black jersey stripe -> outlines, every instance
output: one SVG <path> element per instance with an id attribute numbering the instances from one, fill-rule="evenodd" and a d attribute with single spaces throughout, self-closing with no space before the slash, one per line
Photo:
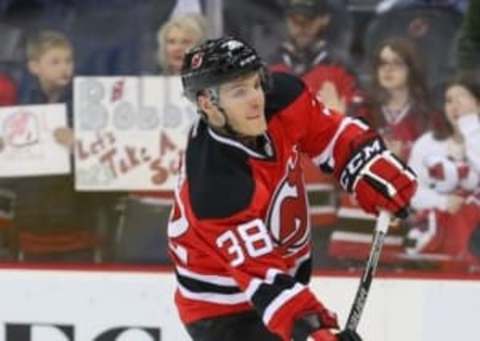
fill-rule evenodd
<path id="1" fill-rule="evenodd" d="M 231 286 L 221 285 L 210 283 L 182 275 L 176 272 L 176 276 L 179 283 L 185 288 L 192 292 L 199 293 L 209 293 L 230 294 L 236 294 L 241 292 L 237 286 Z"/>
<path id="2" fill-rule="evenodd" d="M 290 289 L 297 283 L 292 277 L 287 274 L 279 273 L 275 277 L 272 283 L 262 282 L 254 293 L 251 299 L 257 310 L 262 316 L 269 305 L 284 291 Z"/>
<path id="3" fill-rule="evenodd" d="M 306 285 L 310 282 L 312 270 L 312 260 L 313 259 L 309 258 L 308 259 L 301 263 L 297 270 L 296 271 L 294 277 L 297 281 L 305 285 Z"/>

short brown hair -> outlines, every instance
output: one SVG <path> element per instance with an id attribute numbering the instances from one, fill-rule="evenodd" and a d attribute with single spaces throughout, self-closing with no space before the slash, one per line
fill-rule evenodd
<path id="1" fill-rule="evenodd" d="M 43 30 L 27 38 L 26 46 L 26 56 L 29 61 L 38 59 L 47 51 L 53 48 L 63 48 L 73 50 L 73 47 L 70 41 L 66 35 L 58 31 L 48 30 Z"/>

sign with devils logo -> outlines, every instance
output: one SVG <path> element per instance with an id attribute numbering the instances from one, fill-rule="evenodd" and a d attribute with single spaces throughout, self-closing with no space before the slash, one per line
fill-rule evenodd
<path id="1" fill-rule="evenodd" d="M 300 156 L 295 146 L 291 155 L 287 163 L 284 176 L 274 193 L 267 217 L 267 225 L 274 241 L 288 251 L 293 253 L 307 243 L 310 237 L 309 220 L 307 211 L 308 207 L 302 172 L 300 162 Z"/>

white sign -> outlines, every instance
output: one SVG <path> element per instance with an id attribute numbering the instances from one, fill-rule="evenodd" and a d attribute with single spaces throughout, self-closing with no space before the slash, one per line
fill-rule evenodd
<path id="1" fill-rule="evenodd" d="M 14 177 L 65 174 L 70 172 L 70 161 L 68 149 L 54 140 L 54 131 L 58 128 L 67 126 L 65 104 L 50 104 L 48 105 L 33 105 L 8 107 L 0 108 L 0 136 L 3 146 L 0 150 L 0 177 Z"/>
<path id="2" fill-rule="evenodd" d="M 180 77 L 76 77 L 74 82 L 75 124 L 76 146 L 75 150 L 76 170 L 76 188 L 80 190 L 172 190 L 175 185 L 180 163 L 184 153 L 188 131 L 196 115 L 193 106 L 182 95 Z"/>

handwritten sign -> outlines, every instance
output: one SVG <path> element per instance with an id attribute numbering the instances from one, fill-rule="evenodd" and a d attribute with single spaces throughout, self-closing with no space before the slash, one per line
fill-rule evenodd
<path id="1" fill-rule="evenodd" d="M 175 185 L 180 163 L 184 153 L 188 131 L 196 115 L 192 104 L 183 97 L 180 77 L 77 77 L 74 82 L 74 108 L 76 144 L 75 148 L 76 186 L 77 190 L 172 190 Z"/>
<path id="2" fill-rule="evenodd" d="M 56 142 L 54 138 L 54 131 L 58 128 L 67 126 L 66 117 L 66 104 L 50 104 L 48 105 L 31 105 L 0 108 L 0 136 L 3 147 L 0 151 L 0 177 L 40 176 L 44 175 L 65 174 L 70 172 L 69 150 Z"/>

